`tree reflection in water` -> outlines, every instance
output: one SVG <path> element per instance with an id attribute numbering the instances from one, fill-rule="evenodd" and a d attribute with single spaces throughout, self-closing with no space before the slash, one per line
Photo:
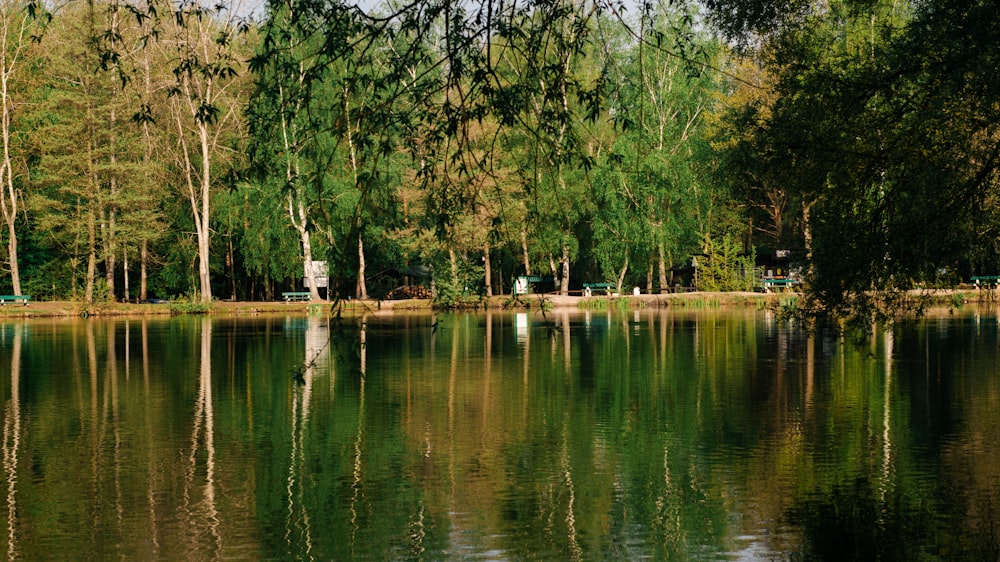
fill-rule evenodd
<path id="1" fill-rule="evenodd" d="M 198 385 L 183 492 L 182 519 L 188 529 L 188 554 L 193 559 L 217 559 L 221 557 L 223 538 L 220 533 L 220 518 L 216 503 L 216 467 L 214 399 L 212 387 L 212 320 L 206 316 L 200 323 L 200 344 Z"/>
<path id="2" fill-rule="evenodd" d="M 7 510 L 7 556 L 10 561 L 19 558 L 18 535 L 17 529 L 18 521 L 17 487 L 18 481 L 18 463 L 21 435 L 20 389 L 21 363 L 21 347 L 26 326 L 19 324 L 11 326 L 3 326 L 3 336 L 9 331 L 13 332 L 10 354 L 10 397 L 5 406 L 3 433 L 3 469 L 7 486 L 6 502 Z"/>
<path id="3" fill-rule="evenodd" d="M 869 348 L 779 323 L 765 311 L 602 311 L 473 315 L 421 314 L 336 321 L 318 317 L 159 320 L 0 324 L 0 376 L 4 429 L 2 483 L 8 507 L 0 512 L 7 553 L 25 559 L 64 557 L 155 559 L 277 558 L 282 559 L 618 559 L 769 558 L 998 559 L 1000 491 L 1000 378 L 995 376 L 1000 350 L 996 316 L 933 318 L 907 331 L 879 332 Z"/>

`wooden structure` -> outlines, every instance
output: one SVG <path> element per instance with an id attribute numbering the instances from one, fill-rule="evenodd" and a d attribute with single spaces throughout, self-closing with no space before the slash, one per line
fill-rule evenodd
<path id="1" fill-rule="evenodd" d="M 433 295 L 429 289 L 421 285 L 405 285 L 397 287 L 388 293 L 387 299 L 392 300 L 423 299 L 431 299 Z"/>
<path id="2" fill-rule="evenodd" d="M 532 293 L 548 293 L 556 290 L 554 276 L 524 275 L 515 278 L 513 290 L 513 294 L 518 295 L 522 295 Z"/>

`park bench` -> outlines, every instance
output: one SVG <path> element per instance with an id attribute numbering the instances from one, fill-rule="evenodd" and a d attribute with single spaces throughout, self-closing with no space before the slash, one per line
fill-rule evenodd
<path id="1" fill-rule="evenodd" d="M 26 307 L 29 303 L 31 297 L 27 295 L 0 295 L 0 305 L 4 306 L 9 302 L 16 302 L 21 301 Z"/>
<path id="2" fill-rule="evenodd" d="M 783 277 L 764 277 L 761 281 L 765 292 L 771 292 L 772 290 L 783 289 L 789 289 L 800 283 L 798 279 Z"/>
<path id="3" fill-rule="evenodd" d="M 605 294 L 609 294 L 616 289 L 616 285 L 609 283 L 583 283 L 584 290 L 584 294 L 587 295 L 595 291 L 604 291 Z"/>
<path id="4" fill-rule="evenodd" d="M 975 276 L 970 279 L 976 287 L 986 286 L 984 287 L 1000 286 L 1000 276 Z"/>
<path id="5" fill-rule="evenodd" d="M 285 302 L 300 301 L 311 301 L 311 292 L 283 292 L 282 297 Z"/>

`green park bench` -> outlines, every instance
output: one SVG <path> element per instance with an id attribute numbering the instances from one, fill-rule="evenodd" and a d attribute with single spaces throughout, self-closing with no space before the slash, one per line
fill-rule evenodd
<path id="1" fill-rule="evenodd" d="M 282 297 L 285 302 L 302 301 L 311 301 L 311 296 L 310 292 L 283 292 Z"/>
<path id="2" fill-rule="evenodd" d="M 798 279 L 782 277 L 763 277 L 761 282 L 765 292 L 771 292 L 772 290 L 783 289 L 789 289 L 800 283 Z"/>
<path id="3" fill-rule="evenodd" d="M 9 302 L 22 302 L 26 306 L 29 304 L 31 296 L 27 295 L 0 295 L 0 305 L 4 306 Z"/>
<path id="4" fill-rule="evenodd" d="M 589 292 L 592 293 L 596 291 L 604 291 L 605 294 L 609 294 L 616 289 L 616 285 L 609 283 L 584 283 L 583 286 L 585 294 L 590 290 Z"/>
<path id="5" fill-rule="evenodd" d="M 993 286 L 1000 286 L 1000 276 L 975 276 L 971 278 L 971 280 L 975 286 L 979 287 L 984 286 L 988 287 Z"/>

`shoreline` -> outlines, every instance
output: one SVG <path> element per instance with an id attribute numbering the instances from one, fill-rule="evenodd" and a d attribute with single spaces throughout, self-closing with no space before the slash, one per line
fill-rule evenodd
<path id="1" fill-rule="evenodd" d="M 392 314 L 396 312 L 428 311 L 537 310 L 571 309 L 580 310 L 600 310 L 612 307 L 627 309 L 680 307 L 689 308 L 716 308 L 738 306 L 766 307 L 782 305 L 799 298 L 801 294 L 793 292 L 760 293 L 752 292 L 687 292 L 682 293 L 629 295 L 623 296 L 569 296 L 554 294 L 533 294 L 514 298 L 508 295 L 478 298 L 454 307 L 435 308 L 430 299 L 390 300 L 305 301 L 299 302 L 267 301 L 213 301 L 209 306 L 180 300 L 156 304 L 100 303 L 89 305 L 72 301 L 33 301 L 27 305 L 9 303 L 0 307 L 0 318 L 115 317 L 188 315 L 235 316 L 274 314 L 322 314 L 352 316 L 371 314 Z M 929 295 L 936 303 L 952 305 L 1000 300 L 994 291 L 956 289 L 935 291 Z"/>

